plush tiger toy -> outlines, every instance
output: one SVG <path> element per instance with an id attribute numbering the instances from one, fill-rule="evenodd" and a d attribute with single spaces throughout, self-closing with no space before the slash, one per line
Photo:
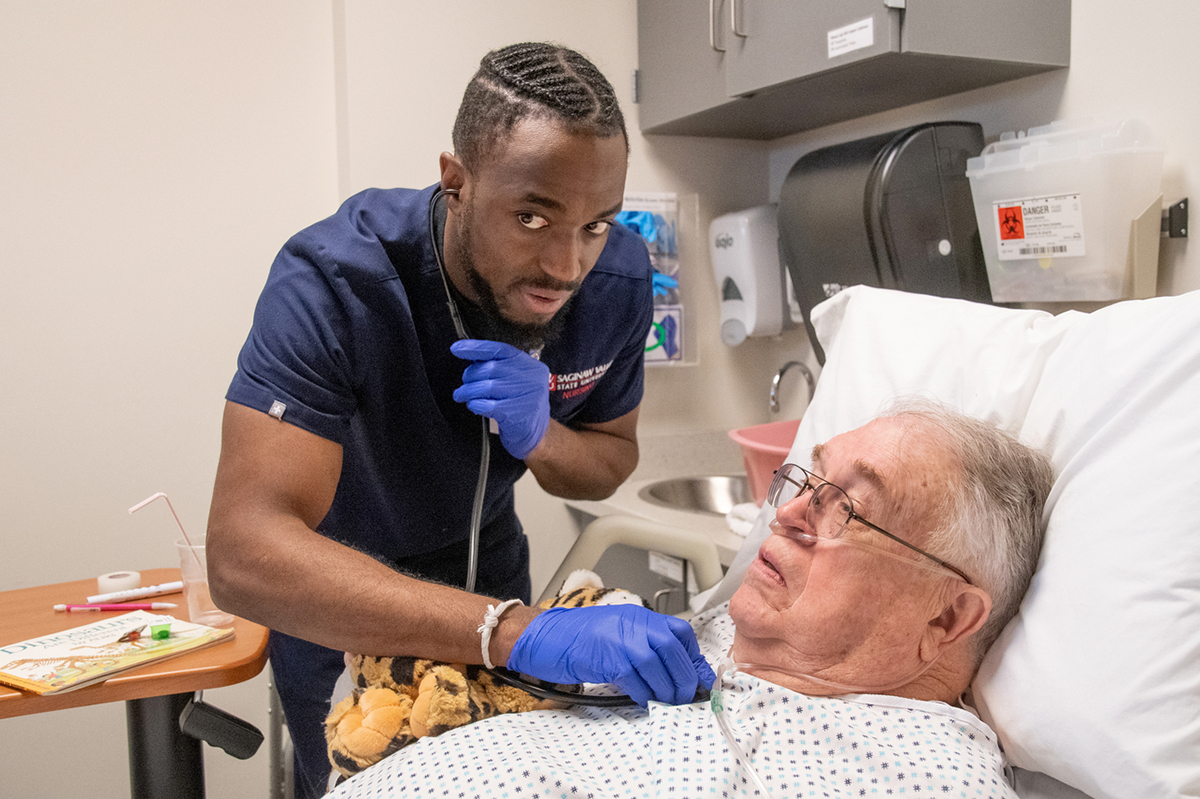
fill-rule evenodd
<path id="1" fill-rule="evenodd" d="M 450 729 L 499 714 L 562 707 L 556 702 L 538 699 L 522 690 L 498 681 L 480 665 L 452 664 L 410 657 L 354 656 L 349 665 L 354 691 L 335 705 L 324 723 L 329 757 L 333 768 L 346 779 L 420 738 L 438 735 Z M 599 576 L 589 570 L 578 570 L 567 577 L 559 594 L 539 606 L 547 608 L 646 603 L 635 594 L 619 589 L 605 588 Z"/>

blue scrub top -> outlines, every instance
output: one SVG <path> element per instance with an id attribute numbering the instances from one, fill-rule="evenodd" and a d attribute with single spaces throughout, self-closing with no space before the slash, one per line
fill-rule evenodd
<path id="1" fill-rule="evenodd" d="M 281 419 L 343 446 L 343 468 L 332 507 L 317 530 L 400 566 L 433 563 L 460 552 L 467 537 L 480 455 L 481 419 L 452 398 L 468 362 L 450 355 L 449 346 L 456 338 L 429 236 L 428 212 L 435 186 L 422 190 L 367 190 L 348 199 L 337 213 L 295 235 L 276 256 L 226 399 L 267 413 L 283 404 Z M 636 409 L 643 394 L 643 351 L 652 316 L 652 271 L 644 242 L 634 233 L 616 224 L 597 263 L 571 304 L 561 334 L 540 353 L 551 374 L 551 418 L 567 425 L 606 422 Z M 478 591 L 510 582 L 519 557 L 512 547 L 526 548 L 513 504 L 513 486 L 526 467 L 506 452 L 493 434 L 481 543 L 481 558 Z M 466 571 L 465 559 L 456 554 L 443 568 L 405 570 L 462 585 Z"/>

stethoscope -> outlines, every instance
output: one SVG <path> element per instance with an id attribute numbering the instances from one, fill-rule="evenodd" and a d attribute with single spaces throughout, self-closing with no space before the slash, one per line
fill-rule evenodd
<path id="1" fill-rule="evenodd" d="M 467 592 L 474 593 L 478 562 L 478 551 L 483 507 L 489 470 L 490 452 L 490 420 L 486 417 L 481 417 L 480 465 L 471 513 L 467 575 L 464 588 Z M 439 189 L 431 198 L 428 217 L 430 241 L 446 296 L 448 309 L 457 335 L 460 340 L 470 338 L 462 319 L 452 293 L 444 265 L 439 238 L 437 232 L 435 208 L 439 200 L 446 195 L 458 195 L 458 189 Z"/>
<path id="2" fill-rule="evenodd" d="M 526 681 L 522 676 L 503 667 L 485 669 L 500 681 L 525 691 L 538 698 L 578 705 L 609 707 L 633 706 L 637 703 L 628 695 L 595 695 L 565 691 Z M 479 537 L 490 460 L 490 419 L 481 416 L 481 449 L 479 473 L 474 497 L 470 527 L 467 579 L 464 586 L 466 591 L 473 593 L 477 574 Z M 428 217 L 430 241 L 446 295 L 448 309 L 459 340 L 470 338 L 464 324 L 452 292 L 444 264 L 436 223 L 436 208 L 438 201 L 447 195 L 458 195 L 458 189 L 438 189 L 431 198 Z M 699 698 L 702 691 L 707 699 L 707 689 L 700 688 L 697 694 Z"/>
<path id="3" fill-rule="evenodd" d="M 502 667 L 485 668 L 486 671 L 505 684 L 518 688 L 540 699 L 552 700 L 568 704 L 604 707 L 636 706 L 636 702 L 628 695 L 598 695 L 565 691 L 526 681 L 521 675 Z M 481 416 L 481 446 L 480 467 L 472 511 L 466 591 L 473 593 L 477 570 L 478 544 L 490 454 L 490 419 Z M 431 197 L 429 211 L 429 233 L 432 248 L 445 291 L 449 312 L 459 339 L 469 338 L 450 287 L 437 234 L 435 209 L 438 201 L 445 195 L 458 195 L 458 189 L 440 189 Z M 709 702 L 718 724 L 734 751 L 740 754 L 749 772 L 764 795 L 770 796 L 733 734 L 723 713 L 720 687 L 724 665 L 718 672 L 713 692 L 700 685 L 692 702 Z M 847 691 L 872 692 L 880 689 L 846 686 L 824 681 L 811 675 L 797 675 Z M 918 674 L 933 666 L 931 661 Z M 753 664 L 733 664 L 744 667 Z"/>
<path id="4" fill-rule="evenodd" d="M 564 691 L 529 682 L 517 673 L 501 667 L 487 669 L 496 679 L 525 691 L 538 698 L 580 705 L 614 707 L 637 705 L 628 695 L 594 695 Z M 490 419 L 481 416 L 481 444 L 480 465 L 471 514 L 467 577 L 464 588 L 468 592 L 473 593 L 477 574 L 479 541 L 483 506 L 488 476 L 490 455 Z M 431 197 L 428 217 L 430 241 L 446 295 L 447 305 L 456 333 L 460 340 L 470 338 L 454 298 L 444 264 L 439 238 L 437 234 L 436 213 L 437 202 L 447 195 L 458 195 L 458 189 L 439 189 Z"/>
<path id="5" fill-rule="evenodd" d="M 526 681 L 521 675 L 502 667 L 484 668 L 500 681 L 525 691 L 536 697 L 572 704 L 605 707 L 635 706 L 636 702 L 627 695 L 597 695 L 565 691 Z M 481 416 L 481 449 L 479 474 L 474 498 L 470 528 L 468 566 L 465 590 L 474 593 L 478 561 L 478 547 L 490 456 L 490 419 Z M 446 195 L 458 195 L 458 189 L 439 189 L 431 197 L 428 217 L 430 241 L 446 295 L 448 309 L 457 335 L 461 339 L 469 338 L 451 289 L 442 256 L 441 243 L 437 235 L 436 208 L 438 201 Z M 825 681 L 810 675 L 798 674 L 808 679 L 851 692 L 879 692 L 879 688 L 847 686 Z M 710 701 L 710 691 L 701 686 L 697 691 L 693 702 Z M 721 721 L 720 693 L 717 689 L 713 711 Z M 722 720 L 722 730 L 736 748 L 736 742 Z M 913 679 L 934 664 L 930 663 L 909 679 Z M 733 664 L 743 668 L 754 664 Z M 720 671 L 714 688 L 720 685 Z"/>

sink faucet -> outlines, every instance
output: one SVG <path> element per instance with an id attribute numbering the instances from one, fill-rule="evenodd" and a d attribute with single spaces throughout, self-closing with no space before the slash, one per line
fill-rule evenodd
<path id="1" fill-rule="evenodd" d="M 793 360 L 785 363 L 773 377 L 770 392 L 770 409 L 772 413 L 779 413 L 778 387 L 785 373 L 792 367 L 796 367 L 801 371 L 805 378 L 808 390 L 808 399 L 811 403 L 815 390 L 815 379 L 810 369 L 802 362 Z"/>

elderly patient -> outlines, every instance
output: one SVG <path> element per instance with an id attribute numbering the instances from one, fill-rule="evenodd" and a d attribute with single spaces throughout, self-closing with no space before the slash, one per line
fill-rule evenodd
<path id="1" fill-rule="evenodd" d="M 959 703 L 987 649 L 1016 611 L 1039 558 L 1042 509 L 1053 479 L 1048 460 L 992 426 L 930 403 L 908 400 L 868 424 L 814 447 L 810 465 L 787 464 L 776 473 L 767 501 L 777 510 L 769 535 L 729 604 L 694 619 L 702 651 L 719 668 L 720 720 L 714 703 L 622 709 L 576 708 L 496 717 L 411 746 L 338 788 L 337 796 L 672 797 L 764 795 L 775 796 L 853 796 L 900 793 L 943 796 L 1015 796 L 1003 777 L 1003 761 L 993 732 Z"/>

